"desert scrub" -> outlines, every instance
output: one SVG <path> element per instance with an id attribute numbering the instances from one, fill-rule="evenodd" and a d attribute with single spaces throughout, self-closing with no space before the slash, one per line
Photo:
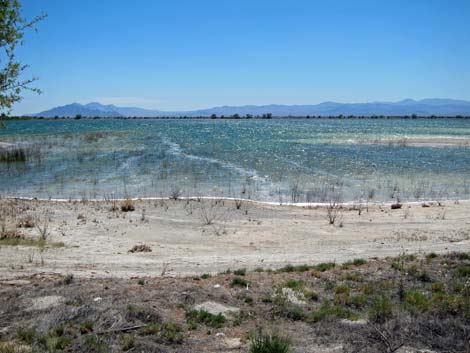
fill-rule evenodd
<path id="1" fill-rule="evenodd" d="M 249 282 L 244 279 L 240 277 L 235 277 L 231 282 L 230 286 L 233 287 L 237 287 L 237 286 L 241 287 L 245 287 L 249 286 Z"/>
<path id="2" fill-rule="evenodd" d="M 135 347 L 135 342 L 136 340 L 134 335 L 130 334 L 125 334 L 121 336 L 121 341 L 122 349 L 125 351 L 127 351 Z"/>
<path id="3" fill-rule="evenodd" d="M 296 266 L 289 264 L 277 270 L 277 272 L 288 272 L 286 273 L 293 272 L 304 272 L 308 271 L 313 270 L 321 272 L 324 272 L 336 266 L 335 263 L 321 263 L 319 264 L 310 266 L 305 264 Z"/>
<path id="4" fill-rule="evenodd" d="M 232 273 L 234 273 L 234 275 L 239 276 L 245 276 L 246 274 L 246 269 L 244 268 L 236 270 Z"/>
<path id="5" fill-rule="evenodd" d="M 37 336 L 37 331 L 33 328 L 19 328 L 17 331 L 16 335 L 17 339 L 29 345 L 32 345 L 34 340 Z"/>
<path id="6" fill-rule="evenodd" d="M 158 341 L 163 343 L 174 344 L 172 343 L 181 344 L 183 341 L 184 336 L 183 334 L 183 330 L 181 326 L 173 323 L 164 323 L 162 324 L 156 323 L 147 326 L 139 330 L 139 336 L 153 336 Z"/>
<path id="7" fill-rule="evenodd" d="M 279 273 L 285 272 L 289 273 L 290 272 L 304 272 L 308 271 L 312 269 L 312 266 L 306 265 L 298 265 L 296 266 L 289 264 L 277 270 L 277 272 L 281 272 Z"/>
<path id="8" fill-rule="evenodd" d="M 291 279 L 284 283 L 281 287 L 284 288 L 289 288 L 293 290 L 299 291 L 303 289 L 303 284 L 302 282 L 297 280 Z"/>
<path id="9" fill-rule="evenodd" d="M 357 258 L 352 261 L 350 261 L 343 263 L 342 268 L 343 269 L 348 269 L 355 266 L 361 266 L 367 264 L 367 260 L 361 258 Z"/>
<path id="10" fill-rule="evenodd" d="M 128 198 L 126 198 L 126 199 L 122 201 L 121 206 L 121 211 L 124 212 L 130 212 L 135 210 L 134 202 L 132 199 Z"/>
<path id="11" fill-rule="evenodd" d="M 384 295 L 380 295 L 375 297 L 369 309 L 369 320 L 379 323 L 383 323 L 393 315 L 392 307 L 393 305 L 390 299 Z"/>
<path id="12" fill-rule="evenodd" d="M 460 277 L 470 277 L 470 265 L 465 265 L 463 266 L 459 266 L 457 269 L 457 275 Z"/>
<path id="13" fill-rule="evenodd" d="M 287 353 L 291 352 L 290 348 L 290 344 L 289 340 L 280 336 L 276 334 L 269 335 L 260 333 L 251 339 L 249 353 Z"/>
<path id="14" fill-rule="evenodd" d="M 20 233 L 16 232 L 15 233 L 11 233 L 0 235 L 0 246 L 22 246 L 44 248 L 48 247 L 53 248 L 58 248 L 66 246 L 63 242 L 49 242 L 42 238 L 28 238 Z"/>
<path id="15" fill-rule="evenodd" d="M 307 317 L 306 321 L 312 323 L 316 323 L 325 319 L 329 317 L 334 317 L 344 319 L 353 320 L 358 320 L 359 316 L 351 310 L 347 308 L 345 308 L 340 305 L 333 304 L 331 301 L 325 300 L 319 310 L 314 311 Z"/>
<path id="16" fill-rule="evenodd" d="M 214 328 L 219 328 L 223 327 L 223 326 L 226 321 L 225 317 L 220 313 L 216 315 L 210 313 L 204 310 L 190 310 L 186 315 L 188 323 L 199 323 Z"/>
<path id="17" fill-rule="evenodd" d="M 39 342 L 48 352 L 52 352 L 61 351 L 67 348 L 67 346 L 71 345 L 72 341 L 73 341 L 71 337 L 59 336 L 47 334 L 47 335 L 42 336 L 39 340 Z"/>
<path id="18" fill-rule="evenodd" d="M 132 253 L 141 252 L 152 252 L 152 250 L 150 246 L 145 244 L 136 244 L 138 245 L 134 245 L 128 252 Z"/>
<path id="19" fill-rule="evenodd" d="M 36 222 L 34 218 L 30 215 L 29 215 L 22 218 L 18 221 L 17 226 L 19 228 L 33 228 L 36 226 Z"/>
<path id="20" fill-rule="evenodd" d="M 80 332 L 81 334 L 85 334 L 89 333 L 93 331 L 93 327 L 94 325 L 93 321 L 89 320 L 86 320 L 80 324 Z"/>
<path id="21" fill-rule="evenodd" d="M 73 282 L 74 278 L 74 275 L 72 274 L 68 274 L 64 276 L 61 282 L 63 282 L 61 283 L 65 285 L 69 285 Z"/>
<path id="22" fill-rule="evenodd" d="M 317 265 L 316 265 L 312 268 L 320 272 L 324 272 L 333 268 L 337 265 L 336 264 L 331 262 L 327 262 L 329 263 L 321 263 Z"/>
<path id="23" fill-rule="evenodd" d="M 355 282 L 359 282 L 363 281 L 363 278 L 361 274 L 357 272 L 347 272 L 342 275 L 343 280 L 346 280 Z"/>

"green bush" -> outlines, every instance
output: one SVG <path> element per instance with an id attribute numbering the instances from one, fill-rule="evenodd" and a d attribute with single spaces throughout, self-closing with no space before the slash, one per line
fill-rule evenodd
<path id="1" fill-rule="evenodd" d="M 289 288 L 295 290 L 300 290 L 303 288 L 303 284 L 302 282 L 297 280 L 292 279 L 290 280 L 289 280 L 282 285 L 283 288 Z"/>
<path id="2" fill-rule="evenodd" d="M 17 331 L 17 338 L 21 341 L 26 343 L 30 345 L 33 343 L 34 339 L 37 335 L 37 333 L 35 329 L 31 328 L 19 328 Z"/>
<path id="3" fill-rule="evenodd" d="M 375 297 L 375 298 L 369 310 L 369 318 L 373 321 L 381 323 L 385 322 L 388 318 L 392 316 L 392 304 L 389 298 L 383 295 Z"/>
<path id="4" fill-rule="evenodd" d="M 231 285 L 231 287 L 235 287 L 238 286 L 243 287 L 247 287 L 249 283 L 247 281 L 240 277 L 236 277 L 232 280 Z"/>
<path id="5" fill-rule="evenodd" d="M 223 327 L 223 326 L 226 321 L 225 317 L 222 314 L 214 315 L 204 310 L 193 310 L 189 312 L 186 315 L 189 322 L 201 323 L 214 328 L 219 328 Z"/>
<path id="6" fill-rule="evenodd" d="M 405 292 L 405 306 L 408 311 L 413 312 L 421 311 L 425 311 L 429 309 L 430 303 L 429 299 L 422 293 L 415 291 L 410 291 L 412 290 Z"/>
<path id="7" fill-rule="evenodd" d="M 122 349 L 125 351 L 127 351 L 135 347 L 135 336 L 131 334 L 124 334 L 121 338 Z"/>
<path id="8" fill-rule="evenodd" d="M 285 338 L 279 336 L 275 334 L 271 335 L 259 334 L 251 340 L 249 351 L 251 353 L 290 353 L 290 342 Z"/>
<path id="9" fill-rule="evenodd" d="M 245 276 L 246 274 L 246 269 L 244 268 L 236 270 L 232 273 L 234 273 L 234 275 L 239 276 Z"/>
<path id="10" fill-rule="evenodd" d="M 350 310 L 339 305 L 332 305 L 330 301 L 325 301 L 322 305 L 318 310 L 311 313 L 307 319 L 308 322 L 316 323 L 328 317 L 334 317 L 351 320 L 356 320 L 359 318 L 357 314 Z"/>
<path id="11" fill-rule="evenodd" d="M 326 271 L 335 267 L 337 265 L 334 263 L 331 262 L 327 263 L 321 263 L 315 266 L 314 267 L 315 270 L 322 272 Z"/>
<path id="12" fill-rule="evenodd" d="M 312 291 L 304 290 L 303 295 L 304 293 L 305 298 L 310 301 L 317 301 L 319 300 L 319 296 L 318 293 Z"/>
<path id="13" fill-rule="evenodd" d="M 344 269 L 348 269 L 352 267 L 353 266 L 361 266 L 367 263 L 367 260 L 361 258 L 357 258 L 352 261 L 348 261 L 343 264 L 342 267 Z"/>
<path id="14" fill-rule="evenodd" d="M 463 266 L 459 266 L 457 269 L 457 274 L 461 277 L 470 277 L 470 265 L 465 265 Z"/>

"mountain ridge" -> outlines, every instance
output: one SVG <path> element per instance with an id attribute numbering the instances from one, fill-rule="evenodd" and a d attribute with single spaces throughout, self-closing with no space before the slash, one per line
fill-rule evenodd
<path id="1" fill-rule="evenodd" d="M 189 117 L 218 115 L 230 116 L 236 114 L 243 116 L 248 114 L 255 115 L 271 114 L 275 116 L 305 116 L 309 115 L 318 116 L 347 115 L 372 116 L 382 115 L 395 116 L 411 115 L 415 114 L 425 116 L 435 115 L 440 116 L 470 115 L 470 101 L 438 98 L 430 98 L 421 100 L 407 99 L 396 102 L 339 103 L 335 102 L 324 102 L 312 105 L 285 105 L 281 104 L 259 105 L 225 106 L 217 106 L 211 108 L 187 111 L 165 111 L 154 109 L 147 109 L 136 107 L 121 107 L 114 105 L 105 105 L 98 102 L 91 102 L 86 104 L 74 103 L 56 107 L 34 114 L 26 115 L 36 117 L 74 117 L 78 115 L 85 117 L 176 117 L 185 116 Z"/>

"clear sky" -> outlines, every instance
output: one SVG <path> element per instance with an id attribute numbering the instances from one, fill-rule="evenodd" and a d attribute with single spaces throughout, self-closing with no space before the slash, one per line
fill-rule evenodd
<path id="1" fill-rule="evenodd" d="M 28 73 L 40 77 L 36 85 L 45 92 L 41 95 L 26 94 L 24 100 L 15 107 L 13 113 L 20 114 L 37 112 L 67 103 L 98 101 L 103 103 L 169 110 L 192 109 L 223 105 L 268 104 L 313 104 L 325 101 L 354 102 L 400 100 L 406 98 L 453 98 L 470 100 L 470 0 L 161 0 L 22 0 L 24 16 L 29 17 L 45 12 L 49 15 L 38 27 L 38 33 L 30 32 L 18 53 L 20 59 L 31 66 Z"/>

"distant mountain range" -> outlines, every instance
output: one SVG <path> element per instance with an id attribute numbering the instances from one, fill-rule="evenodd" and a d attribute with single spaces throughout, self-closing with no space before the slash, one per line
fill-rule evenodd
<path id="1" fill-rule="evenodd" d="M 450 116 L 461 115 L 470 116 L 470 101 L 446 99 L 427 99 L 419 100 L 407 99 L 397 102 L 346 103 L 325 102 L 315 105 L 268 105 L 224 106 L 192 111 L 166 111 L 129 107 L 120 107 L 113 105 L 104 105 L 96 102 L 85 104 L 74 103 L 53 108 L 36 114 L 31 114 L 27 116 L 56 117 L 74 117 L 78 115 L 85 117 L 174 117 L 185 116 L 189 117 L 202 116 L 210 116 L 214 114 L 218 116 L 230 116 L 236 114 L 243 116 L 247 114 L 260 115 L 270 113 L 274 116 L 334 116 L 341 115 L 372 116 L 376 115 L 397 116 L 411 115 L 426 116 L 434 115 L 439 116 Z"/>

